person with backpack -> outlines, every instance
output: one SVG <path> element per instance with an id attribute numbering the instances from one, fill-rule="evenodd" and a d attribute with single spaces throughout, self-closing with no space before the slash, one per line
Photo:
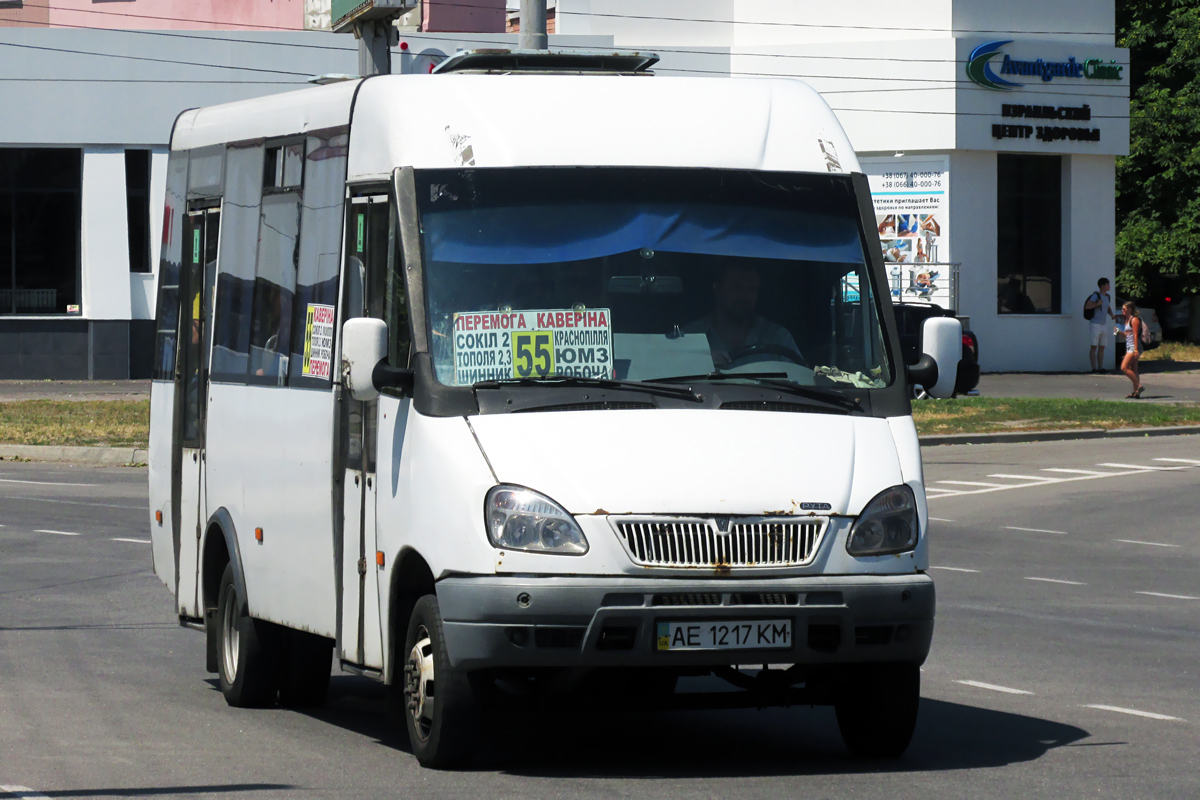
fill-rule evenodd
<path id="1" fill-rule="evenodd" d="M 1132 301 L 1128 301 L 1123 304 L 1124 331 L 1126 340 L 1126 352 L 1121 364 L 1121 370 L 1131 381 L 1133 385 L 1133 391 L 1125 397 L 1131 399 L 1139 399 L 1142 395 L 1144 388 L 1140 381 L 1139 368 L 1140 353 L 1144 344 L 1149 343 L 1149 330 L 1141 319 L 1136 305 Z"/>
<path id="2" fill-rule="evenodd" d="M 1089 354 L 1092 374 L 1104 374 L 1104 354 L 1110 322 L 1114 320 L 1111 310 L 1111 301 L 1109 293 L 1110 284 L 1108 278 L 1102 277 L 1097 282 L 1098 290 L 1092 293 L 1084 303 L 1084 317 L 1088 320 L 1091 345 Z"/>

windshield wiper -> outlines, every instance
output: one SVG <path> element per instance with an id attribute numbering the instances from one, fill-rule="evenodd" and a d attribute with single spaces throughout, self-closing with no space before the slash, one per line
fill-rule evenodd
<path id="1" fill-rule="evenodd" d="M 684 387 L 652 382 L 568 376 L 547 376 L 487 380 L 473 384 L 474 389 L 496 389 L 508 386 L 543 386 L 547 385 L 560 386 L 589 387 L 632 390 L 669 397 L 674 397 L 695 402 L 703 402 L 703 397 L 689 387 Z"/>
<path id="2" fill-rule="evenodd" d="M 849 412 L 864 410 L 857 399 L 848 398 L 838 393 L 800 385 L 787 380 L 787 374 L 782 372 L 714 372 L 707 374 L 661 377 L 653 380 L 662 383 L 672 383 L 690 381 L 725 381 L 739 379 L 751 379 L 798 396 L 843 409 Z"/>

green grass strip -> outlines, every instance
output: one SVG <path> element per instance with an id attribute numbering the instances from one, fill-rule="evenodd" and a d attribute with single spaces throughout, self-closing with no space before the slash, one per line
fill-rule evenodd
<path id="1" fill-rule="evenodd" d="M 948 400 L 919 400 L 913 402 L 913 413 L 919 433 L 923 435 L 1092 428 L 1109 429 L 1135 427 L 1163 427 L 1175 425 L 1200 424 L 1200 405 L 1138 401 L 1121 401 L 1074 399 L 965 397 Z"/>
<path id="2" fill-rule="evenodd" d="M 90 446 L 128 446 L 145 448 L 148 444 L 149 420 L 149 401 L 59 401 L 42 399 L 0 403 L 0 443 L 29 445 Z"/>

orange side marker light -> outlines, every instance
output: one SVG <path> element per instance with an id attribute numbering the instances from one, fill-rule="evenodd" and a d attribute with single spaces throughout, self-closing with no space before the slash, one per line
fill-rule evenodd
<path id="1" fill-rule="evenodd" d="M 263 540 L 263 528 L 259 527 L 254 528 L 255 539 L 261 543 Z"/>
<path id="2" fill-rule="evenodd" d="M 376 562 L 378 566 L 383 567 L 385 563 L 385 555 L 383 551 L 377 551 L 376 556 Z"/>
<path id="3" fill-rule="evenodd" d="M 157 510 L 155 513 L 155 518 L 156 522 L 160 527 L 162 524 L 163 516 L 161 510 Z"/>

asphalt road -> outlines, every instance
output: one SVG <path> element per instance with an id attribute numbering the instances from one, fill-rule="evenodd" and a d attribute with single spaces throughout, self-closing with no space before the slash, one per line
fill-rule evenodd
<path id="1" fill-rule="evenodd" d="M 67 797 L 600 797 L 1188 797 L 1200 796 L 1200 573 L 1200 539 L 1194 515 L 1200 482 L 1200 437 L 929 448 L 926 455 L 939 607 L 933 651 L 924 669 L 921 719 L 908 755 L 895 762 L 859 762 L 846 755 L 829 709 L 645 713 L 636 708 L 525 719 L 495 727 L 471 771 L 452 774 L 421 770 L 382 716 L 380 687 L 366 679 L 335 674 L 329 705 L 313 713 L 229 709 L 203 667 L 203 636 L 175 624 L 170 596 L 150 570 L 149 545 L 145 541 L 145 470 L 0 463 L 0 796 Z"/>

